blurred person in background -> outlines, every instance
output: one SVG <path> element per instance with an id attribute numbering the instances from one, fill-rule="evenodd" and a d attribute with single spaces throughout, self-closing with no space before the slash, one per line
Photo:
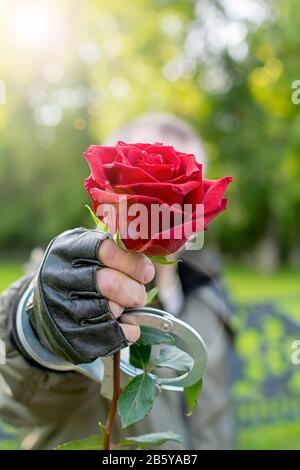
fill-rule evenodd
<path id="1" fill-rule="evenodd" d="M 184 250 L 178 256 L 183 262 L 176 265 L 156 266 L 156 283 L 159 288 L 159 299 L 162 307 L 167 311 L 181 318 L 200 333 L 208 346 L 208 365 L 204 376 L 203 385 L 196 412 L 190 417 L 185 416 L 183 397 L 179 394 L 173 393 L 166 397 L 161 407 L 167 407 L 173 411 L 180 410 L 177 417 L 178 425 L 184 432 L 188 447 L 196 449 L 230 449 L 233 445 L 233 414 L 230 403 L 229 388 L 228 354 L 233 335 L 229 322 L 231 308 L 221 281 L 221 260 L 218 253 L 204 248 L 200 250 Z M 112 145 L 119 140 L 127 142 L 158 142 L 171 145 L 182 152 L 195 155 L 202 165 L 204 176 L 207 171 L 208 162 L 201 140 L 190 125 L 176 116 L 164 113 L 148 113 L 137 118 L 112 134 L 105 144 Z M 157 407 L 157 413 L 152 413 L 149 419 L 153 421 L 153 427 L 158 417 L 164 412 Z"/>
<path id="2" fill-rule="evenodd" d="M 154 270 L 152 263 L 142 254 L 125 252 L 97 231 L 78 228 L 63 233 L 50 242 L 40 265 L 40 250 L 34 252 L 27 266 L 29 273 L 5 291 L 0 297 L 0 337 L 5 341 L 6 363 L 0 370 L 0 418 L 26 432 L 21 447 L 25 449 L 50 449 L 64 442 L 82 438 L 98 432 L 98 421 L 106 422 L 110 401 L 99 395 L 99 384 L 75 372 L 56 372 L 41 366 L 28 357 L 19 340 L 15 324 L 16 308 L 30 283 L 34 278 L 34 293 L 27 305 L 28 315 L 39 340 L 53 353 L 75 363 L 89 362 L 92 357 L 105 356 L 137 340 L 140 327 L 117 322 L 125 307 L 143 306 L 146 300 L 144 285 L 153 280 Z M 229 311 L 219 280 L 219 268 L 214 256 L 210 257 L 203 252 L 185 251 L 181 257 L 184 261 L 179 267 L 178 274 L 175 267 L 158 267 L 157 279 L 163 307 L 192 325 L 204 337 L 209 349 L 208 366 L 197 411 L 193 417 L 186 418 L 182 395 L 176 392 L 162 391 L 156 400 L 151 414 L 145 419 L 129 428 L 129 434 L 134 435 L 165 430 L 173 430 L 185 436 L 185 449 L 229 449 L 232 444 L 232 419 L 229 401 L 227 366 L 227 354 L 230 343 L 227 326 Z M 206 167 L 204 154 L 200 141 L 189 126 L 177 118 L 166 115 L 145 115 L 111 136 L 110 141 L 119 139 L 168 142 L 183 151 L 197 155 Z M 78 270 L 74 269 L 70 262 L 76 256 L 83 264 Z M 83 292 L 85 296 L 70 298 L 69 292 Z M 92 286 L 90 276 L 93 269 L 97 273 Z M 114 441 L 119 438 L 122 430 L 116 429 Z M 177 448 L 182 446 L 166 444 L 165 448 Z"/>

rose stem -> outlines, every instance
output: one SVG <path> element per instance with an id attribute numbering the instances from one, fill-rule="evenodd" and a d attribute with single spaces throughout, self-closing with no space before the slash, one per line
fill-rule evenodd
<path id="1" fill-rule="evenodd" d="M 113 397 L 111 403 L 107 420 L 105 426 L 105 430 L 106 432 L 104 437 L 103 450 L 110 450 L 111 443 L 112 431 L 116 415 L 117 409 L 117 402 L 121 392 L 120 369 L 120 350 L 114 354 L 113 362 L 114 360 L 113 369 Z"/>

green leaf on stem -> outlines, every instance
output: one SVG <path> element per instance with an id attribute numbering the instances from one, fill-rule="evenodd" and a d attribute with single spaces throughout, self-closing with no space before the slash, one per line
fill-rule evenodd
<path id="1" fill-rule="evenodd" d="M 103 439 L 107 432 L 105 426 L 105 425 L 100 422 L 99 421 L 98 425 L 100 433 L 100 435 L 102 436 L 102 440 Z"/>
<path id="2" fill-rule="evenodd" d="M 171 265 L 176 264 L 181 260 L 170 260 L 165 256 L 154 256 L 148 255 L 149 258 L 155 263 L 165 265 Z"/>
<path id="3" fill-rule="evenodd" d="M 193 360 L 191 356 L 187 353 L 183 351 L 175 346 L 167 346 L 162 348 L 159 355 L 155 358 L 154 363 L 155 367 L 165 368 L 169 368 L 178 371 L 182 372 L 186 372 L 192 369 L 193 364 Z"/>
<path id="4" fill-rule="evenodd" d="M 88 210 L 89 211 L 92 218 L 94 222 L 100 231 L 105 232 L 107 232 L 108 231 L 108 227 L 102 222 L 101 222 L 90 207 L 91 206 L 86 205 L 85 206 Z"/>
<path id="5" fill-rule="evenodd" d="M 187 408 L 187 416 L 193 415 L 192 414 L 197 404 L 197 400 L 201 391 L 203 382 L 201 378 L 200 380 L 193 385 L 189 387 L 185 387 L 184 390 L 184 394 L 186 402 Z"/>
<path id="6" fill-rule="evenodd" d="M 159 446 L 169 441 L 177 442 L 183 445 L 183 439 L 180 435 L 175 433 L 172 431 L 166 431 L 164 432 L 151 433 L 138 436 L 131 436 L 123 438 L 118 444 L 117 448 L 131 447 L 140 448 L 147 448 L 150 446 Z"/>
<path id="7" fill-rule="evenodd" d="M 117 231 L 114 236 L 113 238 L 116 244 L 121 248 L 126 251 L 128 251 L 122 239 L 121 238 L 119 231 Z"/>
<path id="8" fill-rule="evenodd" d="M 122 426 L 124 428 L 136 422 L 141 420 L 148 415 L 152 408 L 155 398 L 155 382 L 151 376 L 146 373 L 142 373 L 131 380 L 125 387 L 118 401 L 118 412 L 121 418 Z"/>
<path id="9" fill-rule="evenodd" d="M 94 435 L 92 435 L 88 437 L 81 439 L 62 444 L 54 448 L 56 449 L 53 450 L 102 450 L 103 448 L 103 437 L 102 437 L 98 434 Z"/>
<path id="10" fill-rule="evenodd" d="M 159 290 L 158 287 L 155 287 L 151 289 L 147 292 L 147 298 L 146 305 L 148 305 L 153 302 L 157 295 Z"/>
<path id="11" fill-rule="evenodd" d="M 53 450 L 103 450 L 103 443 L 104 437 L 106 433 L 105 427 L 100 421 L 98 424 L 100 433 L 98 434 L 92 435 L 85 438 L 68 442 L 58 446 Z"/>
<path id="12" fill-rule="evenodd" d="M 173 335 L 151 327 L 145 326 L 141 326 L 141 335 L 138 341 L 138 344 L 146 345 L 153 346 L 151 345 L 162 344 L 173 344 L 175 343 L 175 339 Z"/>
<path id="13" fill-rule="evenodd" d="M 129 361 L 132 366 L 142 369 L 146 369 L 147 366 L 149 362 L 151 354 L 151 346 L 147 345 L 143 345 L 138 343 L 134 343 L 134 344 L 130 346 L 129 353 L 130 351 L 130 357 Z"/>

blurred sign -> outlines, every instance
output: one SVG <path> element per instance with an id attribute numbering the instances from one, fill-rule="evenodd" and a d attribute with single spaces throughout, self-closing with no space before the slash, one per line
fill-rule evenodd
<path id="1" fill-rule="evenodd" d="M 270 303 L 242 307 L 240 312 L 241 316 L 241 323 L 236 340 L 236 349 L 232 351 L 230 368 L 232 376 L 232 387 L 236 413 L 237 426 L 242 427 L 282 420 L 290 420 L 300 417 L 300 365 L 293 364 L 292 360 L 294 340 L 300 339 L 300 325 L 283 313 L 274 305 Z"/>

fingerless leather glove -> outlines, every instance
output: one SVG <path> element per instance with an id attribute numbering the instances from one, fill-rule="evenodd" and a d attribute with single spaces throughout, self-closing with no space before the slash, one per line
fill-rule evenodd
<path id="1" fill-rule="evenodd" d="M 30 322 L 42 344 L 55 354 L 75 364 L 92 362 L 98 357 L 112 354 L 116 351 L 127 346 L 127 342 L 122 329 L 110 310 L 108 302 L 97 289 L 96 272 L 104 266 L 98 258 L 99 248 L 102 241 L 111 235 L 94 230 L 88 230 L 84 228 L 77 228 L 63 233 L 51 241 L 46 251 L 34 284 L 33 298 L 27 307 Z"/>

